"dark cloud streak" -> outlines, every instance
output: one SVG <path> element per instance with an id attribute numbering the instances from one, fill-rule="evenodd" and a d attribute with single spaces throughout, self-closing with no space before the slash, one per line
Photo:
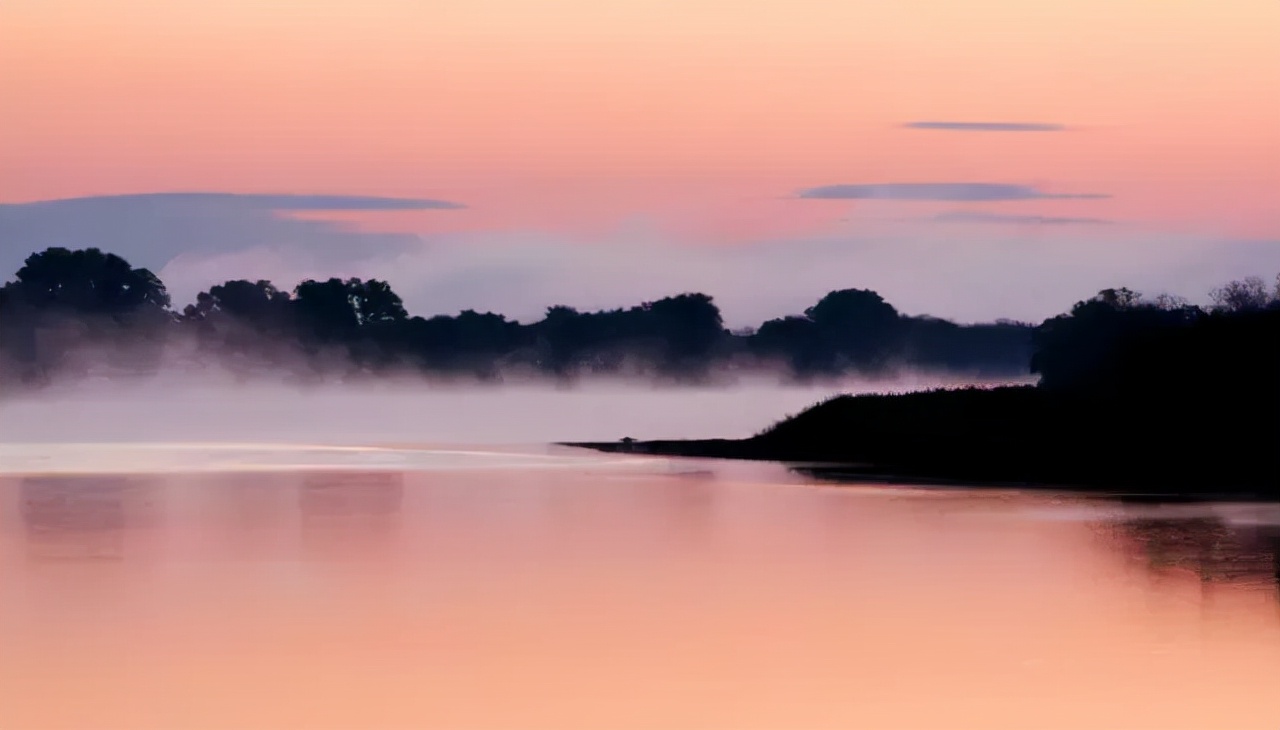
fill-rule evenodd
<path id="1" fill-rule="evenodd" d="M 97 247 L 123 256 L 133 264 L 157 270 L 181 254 L 210 255 L 260 248 L 279 250 L 298 260 L 333 264 L 413 251 L 422 244 L 417 235 L 364 231 L 330 221 L 298 219 L 287 214 L 300 211 L 388 211 L 460 209 L 461 204 L 427 199 L 329 195 L 202 193 L 187 192 L 85 197 L 0 205 L 0 281 L 7 279 L 29 253 L 53 246 L 73 248 Z"/>
<path id="2" fill-rule="evenodd" d="M 952 182 L 942 183 L 837 184 L 808 188 L 800 191 L 797 197 L 806 199 L 867 200 L 973 202 L 985 202 L 1054 199 L 1105 199 L 1111 196 L 1103 194 L 1063 194 L 1047 193 L 1031 186 L 1012 184 L 980 182 Z"/>

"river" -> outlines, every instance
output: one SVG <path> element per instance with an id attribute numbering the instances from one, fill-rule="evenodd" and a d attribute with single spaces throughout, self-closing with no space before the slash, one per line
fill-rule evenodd
<path id="1" fill-rule="evenodd" d="M 1280 726 L 1280 513 L 1265 505 L 1150 506 L 1064 493 L 832 485 L 810 481 L 776 465 L 630 458 L 555 448 L 359 448 L 117 444 L 35 448 L 7 454 L 9 474 L 0 478 L 0 729 L 141 728 L 602 728 L 938 728 L 1274 729 Z"/>

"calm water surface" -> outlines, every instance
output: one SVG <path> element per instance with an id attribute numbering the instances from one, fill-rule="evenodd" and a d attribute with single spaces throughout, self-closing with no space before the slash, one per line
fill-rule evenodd
<path id="1" fill-rule="evenodd" d="M 1265 506 L 1140 507 L 1064 494 L 846 487 L 809 483 L 777 466 L 649 461 L 539 449 L 500 453 L 461 449 L 326 450 L 184 447 L 153 448 L 112 446 L 24 450 L 26 460 L 0 479 L 0 728 L 601 728 L 1169 728 L 1280 729 L 1280 514 Z"/>

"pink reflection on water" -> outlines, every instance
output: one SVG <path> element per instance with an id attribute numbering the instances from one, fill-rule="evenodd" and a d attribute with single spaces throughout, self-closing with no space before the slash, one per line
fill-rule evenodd
<path id="1" fill-rule="evenodd" d="M 1114 515 L 1048 520 L 1055 511 L 1092 509 L 1096 499 L 1016 493 L 866 489 L 808 485 L 767 464 L 640 474 L 593 464 L 579 468 L 355 471 L 4 479 L 0 491 L 0 728 L 538 728 L 765 727 L 988 728 L 1274 728 L 1280 719 L 1280 616 L 1271 533 L 1191 520 L 1137 521 Z"/>

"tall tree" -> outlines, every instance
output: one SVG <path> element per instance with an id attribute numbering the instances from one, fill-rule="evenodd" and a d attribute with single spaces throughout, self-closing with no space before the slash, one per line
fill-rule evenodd
<path id="1" fill-rule="evenodd" d="M 116 314 L 139 308 L 162 309 L 168 307 L 170 299 L 164 284 L 149 269 L 132 267 L 126 260 L 114 254 L 104 253 L 96 248 L 72 251 L 58 246 L 30 256 L 18 271 L 12 296 L 36 307 L 65 309 L 88 314 Z"/>
<path id="2" fill-rule="evenodd" d="M 889 357 L 898 347 L 904 328 L 898 311 L 873 290 L 847 289 L 829 293 L 804 312 L 814 323 L 819 335 L 834 354 L 860 368 L 877 368 L 883 366 Z"/>
<path id="3" fill-rule="evenodd" d="M 363 281 L 358 278 L 346 279 L 331 278 L 322 282 L 307 280 L 298 285 L 294 292 L 297 310 L 302 321 L 314 333 L 324 338 L 340 337 L 353 332 L 365 325 L 401 321 L 408 318 L 401 299 L 386 282 L 377 280 Z"/>

